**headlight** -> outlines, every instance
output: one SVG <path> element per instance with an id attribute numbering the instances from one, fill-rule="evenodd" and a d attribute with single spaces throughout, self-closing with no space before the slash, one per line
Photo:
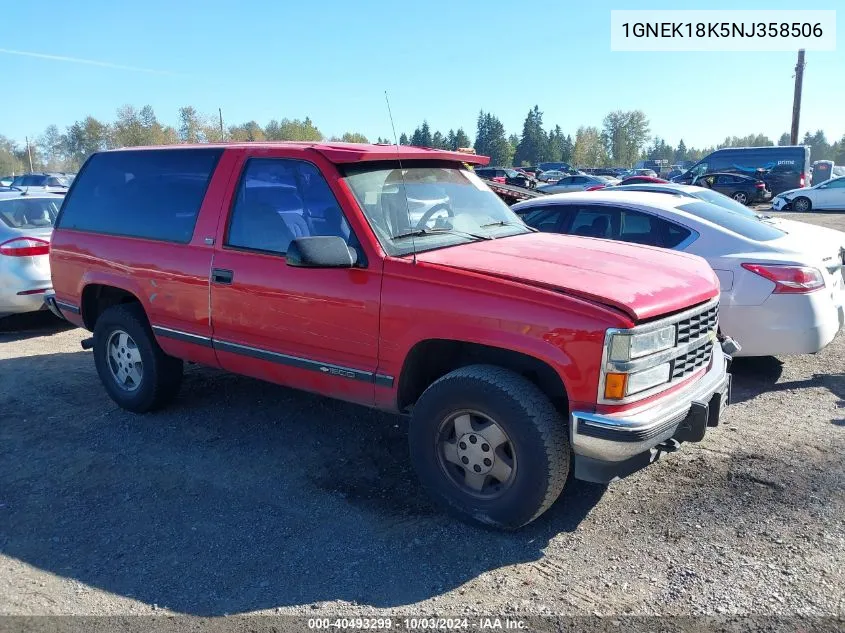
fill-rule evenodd
<path id="1" fill-rule="evenodd" d="M 664 363 L 664 364 L 645 370 L 628 375 L 627 384 L 626 395 L 634 394 L 665 383 L 669 381 L 671 370 L 670 363 Z"/>
<path id="2" fill-rule="evenodd" d="M 675 345 L 675 325 L 671 325 L 649 332 L 633 334 L 614 334 L 611 341 L 609 361 L 627 361 L 668 349 Z"/>

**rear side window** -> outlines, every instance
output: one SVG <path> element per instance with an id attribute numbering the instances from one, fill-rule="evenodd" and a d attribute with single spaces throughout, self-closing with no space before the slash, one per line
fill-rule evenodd
<path id="1" fill-rule="evenodd" d="M 693 235 L 689 229 L 653 215 L 625 208 L 595 205 L 579 208 L 573 220 L 569 233 L 582 236 L 618 240 L 633 243 L 673 249 Z"/>
<path id="2" fill-rule="evenodd" d="M 223 150 L 214 148 L 192 149 L 121 151 L 96 154 L 89 159 L 66 201 L 58 220 L 58 227 L 107 234 L 184 243 L 191 239 L 199 210 L 212 174 Z"/>
<path id="3" fill-rule="evenodd" d="M 51 198 L 32 198 L 20 196 L 22 197 L 0 200 L 0 222 L 10 228 L 23 229 L 47 228 L 52 227 L 58 213 L 62 200 Z"/>
<path id="4" fill-rule="evenodd" d="M 738 235 L 756 241 L 767 241 L 777 239 L 786 235 L 783 231 L 763 222 L 758 218 L 750 218 L 716 205 L 701 201 L 696 201 L 677 206 L 678 209 L 699 217 L 716 225 L 721 226 Z"/>

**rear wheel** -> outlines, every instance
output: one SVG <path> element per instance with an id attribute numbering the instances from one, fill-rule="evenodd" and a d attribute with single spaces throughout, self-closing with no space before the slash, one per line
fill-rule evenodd
<path id="1" fill-rule="evenodd" d="M 178 392 L 182 380 L 183 364 L 181 360 L 166 355 L 158 345 L 148 323 L 142 307 L 138 304 L 124 304 L 108 308 L 97 320 L 94 332 L 94 354 L 96 367 L 102 383 L 110 397 L 122 408 L 138 413 L 142 413 L 159 408 L 169 402 Z"/>
<path id="2" fill-rule="evenodd" d="M 409 435 L 411 457 L 421 482 L 433 497 L 461 518 L 505 529 L 514 529 L 533 521 L 550 507 L 562 492 L 569 470 L 570 454 L 565 422 L 547 397 L 530 381 L 507 369 L 488 365 L 474 365 L 455 370 L 436 381 L 421 396 L 414 409 Z"/>
<path id="3" fill-rule="evenodd" d="M 801 196 L 792 201 L 792 209 L 797 212 L 806 212 L 812 208 L 812 204 L 808 197 Z"/>
<path id="4" fill-rule="evenodd" d="M 740 204 L 747 205 L 749 201 L 749 197 L 746 193 L 741 191 L 736 191 L 732 196 L 733 199 Z"/>

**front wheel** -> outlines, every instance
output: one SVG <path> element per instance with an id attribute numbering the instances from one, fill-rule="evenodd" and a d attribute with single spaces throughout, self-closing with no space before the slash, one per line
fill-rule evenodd
<path id="1" fill-rule="evenodd" d="M 806 197 L 802 196 L 795 199 L 792 203 L 792 207 L 793 211 L 801 213 L 809 211 L 812 207 L 812 202 Z"/>
<path id="2" fill-rule="evenodd" d="M 423 485 L 434 498 L 461 518 L 486 525 L 507 529 L 516 529 L 536 519 L 552 505 L 563 489 L 570 468 L 570 450 L 565 422 L 550 401 L 533 383 L 508 369 L 487 365 L 471 365 L 451 372 L 430 385 L 415 405 L 409 431 L 410 452 L 414 466 Z"/>
<path id="3" fill-rule="evenodd" d="M 183 361 L 166 355 L 158 345 L 147 321 L 143 308 L 138 304 L 124 304 L 110 307 L 98 317 L 94 330 L 94 344 L 93 351 L 97 370 L 102 383 L 108 394 L 120 407 L 133 412 L 142 413 L 159 408 L 175 397 L 181 384 L 183 368 Z"/>

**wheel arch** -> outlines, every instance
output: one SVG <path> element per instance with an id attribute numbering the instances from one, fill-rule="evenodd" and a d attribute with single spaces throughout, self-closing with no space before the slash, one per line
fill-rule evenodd
<path id="1" fill-rule="evenodd" d="M 81 294 L 80 312 L 85 328 L 91 331 L 95 328 L 97 320 L 104 311 L 115 305 L 136 303 L 143 308 L 142 302 L 135 293 L 122 287 L 104 283 L 91 282 L 83 286 Z"/>
<path id="2" fill-rule="evenodd" d="M 551 400 L 555 407 L 565 418 L 568 414 L 569 398 L 564 379 L 548 360 L 537 355 L 513 349 L 460 340 L 431 338 L 419 341 L 413 345 L 406 356 L 399 376 L 396 399 L 398 411 L 407 411 L 433 382 L 450 372 L 461 367 L 478 364 L 490 364 L 510 369 L 533 383 Z"/>

